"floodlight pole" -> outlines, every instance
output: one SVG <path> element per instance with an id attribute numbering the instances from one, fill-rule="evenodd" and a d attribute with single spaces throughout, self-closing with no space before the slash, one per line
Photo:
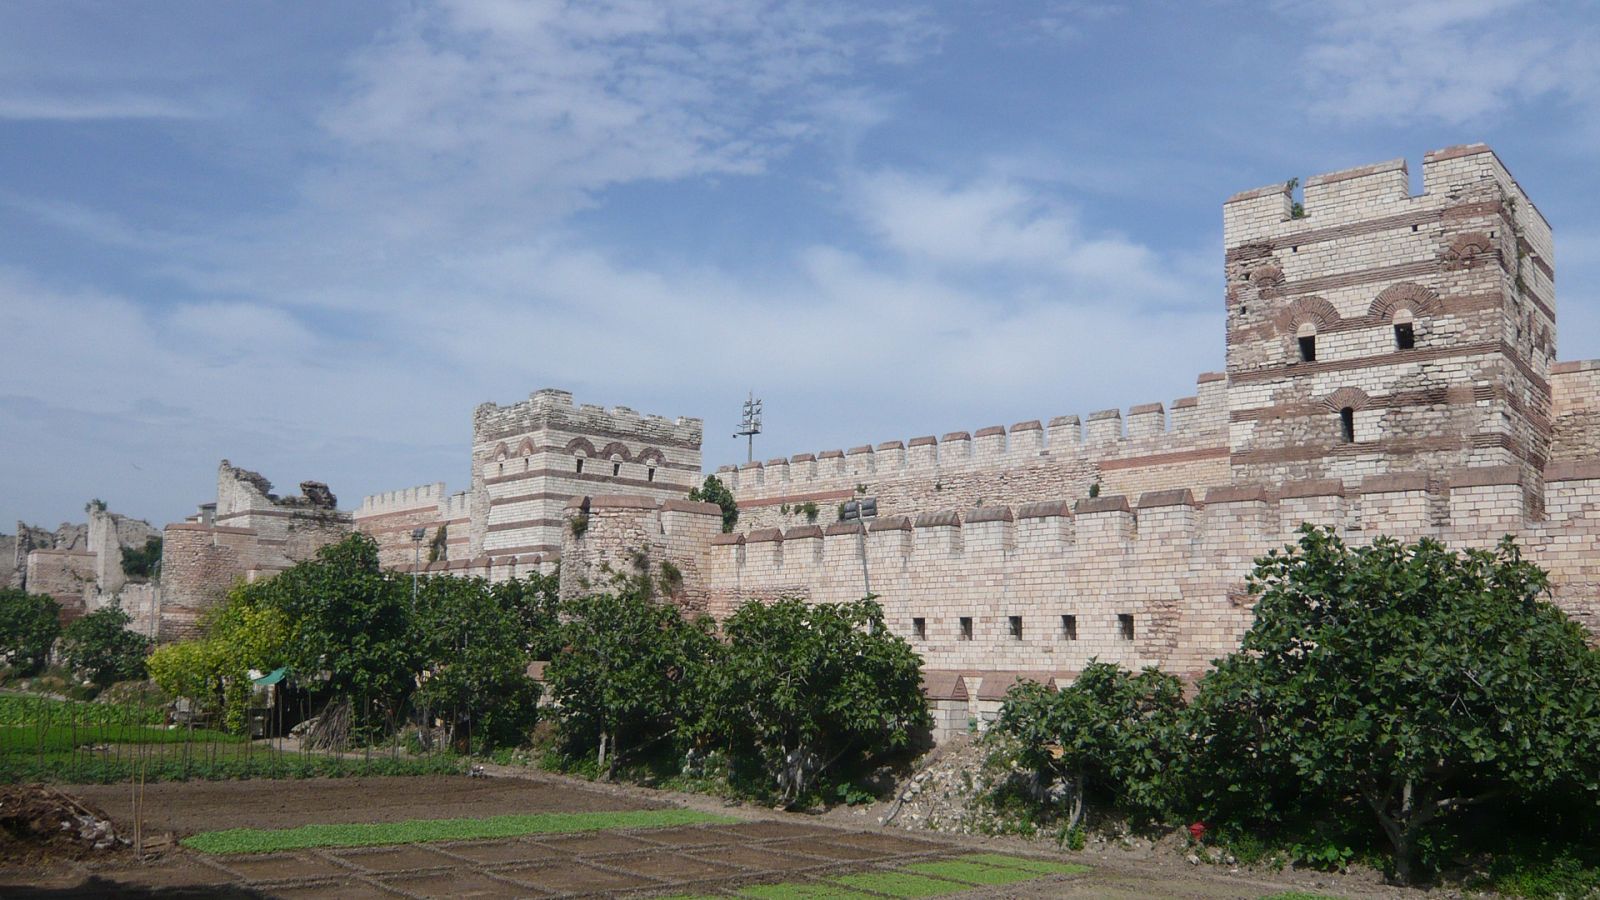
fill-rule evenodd
<path id="1" fill-rule="evenodd" d="M 762 432 L 762 400 L 754 398 L 752 390 L 743 406 L 743 415 L 740 430 L 733 433 L 734 437 L 746 436 L 747 440 L 747 462 L 753 462 L 753 436 Z"/>

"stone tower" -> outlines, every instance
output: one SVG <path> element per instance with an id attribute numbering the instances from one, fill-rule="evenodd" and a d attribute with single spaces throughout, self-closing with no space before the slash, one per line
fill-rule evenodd
<path id="1" fill-rule="evenodd" d="M 1351 487 L 1367 476 L 1403 473 L 1441 482 L 1465 468 L 1516 467 L 1528 512 L 1538 516 L 1551 435 L 1550 366 L 1556 354 L 1551 227 L 1487 145 L 1473 144 L 1428 153 L 1423 160 L 1423 193 L 1412 196 L 1404 159 L 1312 177 L 1305 183 L 1303 212 L 1295 209 L 1287 184 L 1235 194 L 1224 206 L 1230 461 L 1235 480 L 1267 484 L 1335 479 Z"/>
<path id="2" fill-rule="evenodd" d="M 505 407 L 486 402 L 475 409 L 472 466 L 470 554 L 474 559 L 557 553 L 561 550 L 564 506 L 571 497 L 595 494 L 627 494 L 662 500 L 684 498 L 698 482 L 701 466 L 702 419 L 643 415 L 625 407 L 575 406 L 568 391 L 545 389 L 534 392 L 528 400 Z"/>

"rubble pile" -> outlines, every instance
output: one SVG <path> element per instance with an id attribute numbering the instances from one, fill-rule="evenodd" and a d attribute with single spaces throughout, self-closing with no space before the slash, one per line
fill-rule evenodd
<path id="1" fill-rule="evenodd" d="M 39 785 L 0 785 L 0 857 L 23 855 L 32 851 L 77 856 L 109 851 L 126 845 L 129 841 L 118 836 L 108 815 L 59 791 Z"/>

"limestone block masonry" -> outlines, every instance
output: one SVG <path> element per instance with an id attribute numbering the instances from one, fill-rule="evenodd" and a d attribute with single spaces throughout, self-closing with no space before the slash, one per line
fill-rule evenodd
<path id="1" fill-rule="evenodd" d="M 1478 143 L 1425 154 L 1420 195 L 1411 195 L 1407 163 L 1396 160 L 1308 178 L 1301 213 L 1284 183 L 1240 193 L 1223 203 L 1227 371 L 1199 376 L 1193 397 L 1114 410 L 811 453 L 719 470 L 741 506 L 739 533 L 710 532 L 662 499 L 592 495 L 569 504 L 566 521 L 583 516 L 586 528 L 562 530 L 563 592 L 582 591 L 598 571 L 671 562 L 684 574 L 683 603 L 721 617 L 751 599 L 797 596 L 816 602 L 858 599 L 870 581 L 893 627 L 923 654 L 930 700 L 950 722 L 987 714 L 1017 677 L 1069 680 L 1092 658 L 1160 667 L 1192 679 L 1235 646 L 1253 618 L 1244 579 L 1255 558 L 1289 542 L 1305 521 L 1333 527 L 1350 543 L 1431 537 L 1460 548 L 1490 546 L 1509 533 L 1551 574 L 1555 601 L 1600 635 L 1600 362 L 1557 362 L 1553 244 L 1550 226 L 1491 149 Z M 867 527 L 836 522 L 838 503 L 861 494 L 877 497 L 881 515 Z"/>

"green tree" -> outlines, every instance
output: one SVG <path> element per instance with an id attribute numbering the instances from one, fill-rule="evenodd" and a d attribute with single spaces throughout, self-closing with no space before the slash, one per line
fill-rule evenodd
<path id="1" fill-rule="evenodd" d="M 397 715 L 412 690 L 422 662 L 409 621 L 411 601 L 410 578 L 396 578 L 379 567 L 377 545 L 370 536 L 358 533 L 319 549 L 314 559 L 297 564 L 261 584 L 261 598 L 284 613 L 292 629 L 285 654 L 287 663 L 307 687 L 319 676 L 331 698 L 351 701 L 357 717 L 368 725 L 367 713 Z"/>
<path id="2" fill-rule="evenodd" d="M 149 654 L 150 639 L 126 629 L 131 620 L 127 613 L 115 606 L 108 606 L 81 617 L 67 626 L 63 632 L 62 657 L 75 673 L 102 688 L 119 681 L 142 679 L 145 673 L 145 657 Z"/>
<path id="3" fill-rule="evenodd" d="M 839 764 L 863 761 L 909 744 L 912 734 L 930 725 L 920 679 L 921 657 L 885 626 L 881 606 L 871 599 L 841 604 L 810 604 L 796 599 L 747 603 L 723 623 L 727 644 L 716 672 L 704 728 L 725 738 L 731 757 L 752 754 L 777 787 L 782 801 L 792 806 Z"/>
<path id="4" fill-rule="evenodd" d="M 1176 765 L 1183 755 L 1185 740 L 1182 681 L 1151 667 L 1134 674 L 1115 664 L 1091 661 L 1071 684 L 1054 691 L 1034 682 L 1022 682 L 1008 692 L 995 727 L 1018 741 L 1020 762 L 1039 775 L 1042 783 L 1065 781 L 1072 804 L 1067 827 L 1078 828 L 1090 800 L 1107 803 L 1141 819 L 1157 819 L 1172 811 L 1179 784 Z"/>
<path id="5" fill-rule="evenodd" d="M 157 574 L 161 560 L 163 543 L 162 537 L 149 537 L 142 548 L 123 548 L 121 567 L 126 576 L 130 578 L 150 578 Z"/>
<path id="6" fill-rule="evenodd" d="M 716 475 L 708 475 L 701 487 L 692 489 L 689 494 L 689 499 L 694 501 L 714 503 L 722 509 L 722 532 L 727 533 L 732 531 L 739 517 L 738 505 L 732 493 Z"/>
<path id="7" fill-rule="evenodd" d="M 1263 821 L 1283 817 L 1286 803 L 1311 803 L 1334 812 L 1354 801 L 1369 810 L 1393 849 L 1396 873 L 1407 882 L 1416 876 L 1418 841 L 1458 811 L 1510 799 L 1526 802 L 1543 795 L 1594 795 L 1600 788 L 1600 658 L 1586 643 L 1584 630 L 1548 601 L 1546 574 L 1523 559 L 1509 537 L 1495 549 L 1454 552 L 1429 539 L 1410 545 L 1380 538 L 1368 547 L 1349 549 L 1332 532 L 1306 526 L 1296 547 L 1259 559 L 1248 583 L 1258 596 L 1255 621 L 1240 647 L 1201 681 L 1195 704 L 1203 801 L 1219 814 L 1252 815 Z"/>
<path id="8" fill-rule="evenodd" d="M 55 600 L 47 596 L 27 593 L 21 589 L 0 589 L 0 661 L 20 675 L 31 675 L 44 667 L 50 651 L 61 631 L 59 622 L 60 606 Z"/>
<path id="9" fill-rule="evenodd" d="M 649 600 L 647 586 L 636 580 L 618 582 L 613 592 L 580 597 L 565 604 L 559 647 L 546 670 L 546 681 L 560 709 L 559 730 L 570 753 L 595 749 L 598 769 L 610 776 L 622 759 L 666 738 L 680 737 L 679 724 L 695 721 L 700 713 L 694 699 L 718 648 L 709 618 L 685 622 L 676 607 Z"/>
<path id="10" fill-rule="evenodd" d="M 497 605 L 511 615 L 519 638 L 531 660 L 549 660 L 558 648 L 560 613 L 559 586 L 559 571 L 548 574 L 534 573 L 496 583 L 489 588 Z"/>
<path id="11" fill-rule="evenodd" d="M 201 637 L 158 647 L 146 661 L 151 678 L 166 692 L 189 699 L 205 714 L 219 715 L 225 728 L 240 734 L 246 731 L 253 683 L 249 675 L 251 670 L 267 672 L 287 663 L 294 630 L 287 614 L 274 603 L 272 581 L 236 584 L 222 604 L 207 613 L 200 623 Z"/>
<path id="12" fill-rule="evenodd" d="M 501 604 L 501 595 L 518 592 L 494 590 L 481 578 L 430 577 L 424 581 L 413 617 L 415 648 L 425 662 L 415 703 L 450 723 L 450 739 L 467 750 L 524 744 L 537 720 L 540 687 L 527 673 L 529 642 L 515 607 Z"/>

